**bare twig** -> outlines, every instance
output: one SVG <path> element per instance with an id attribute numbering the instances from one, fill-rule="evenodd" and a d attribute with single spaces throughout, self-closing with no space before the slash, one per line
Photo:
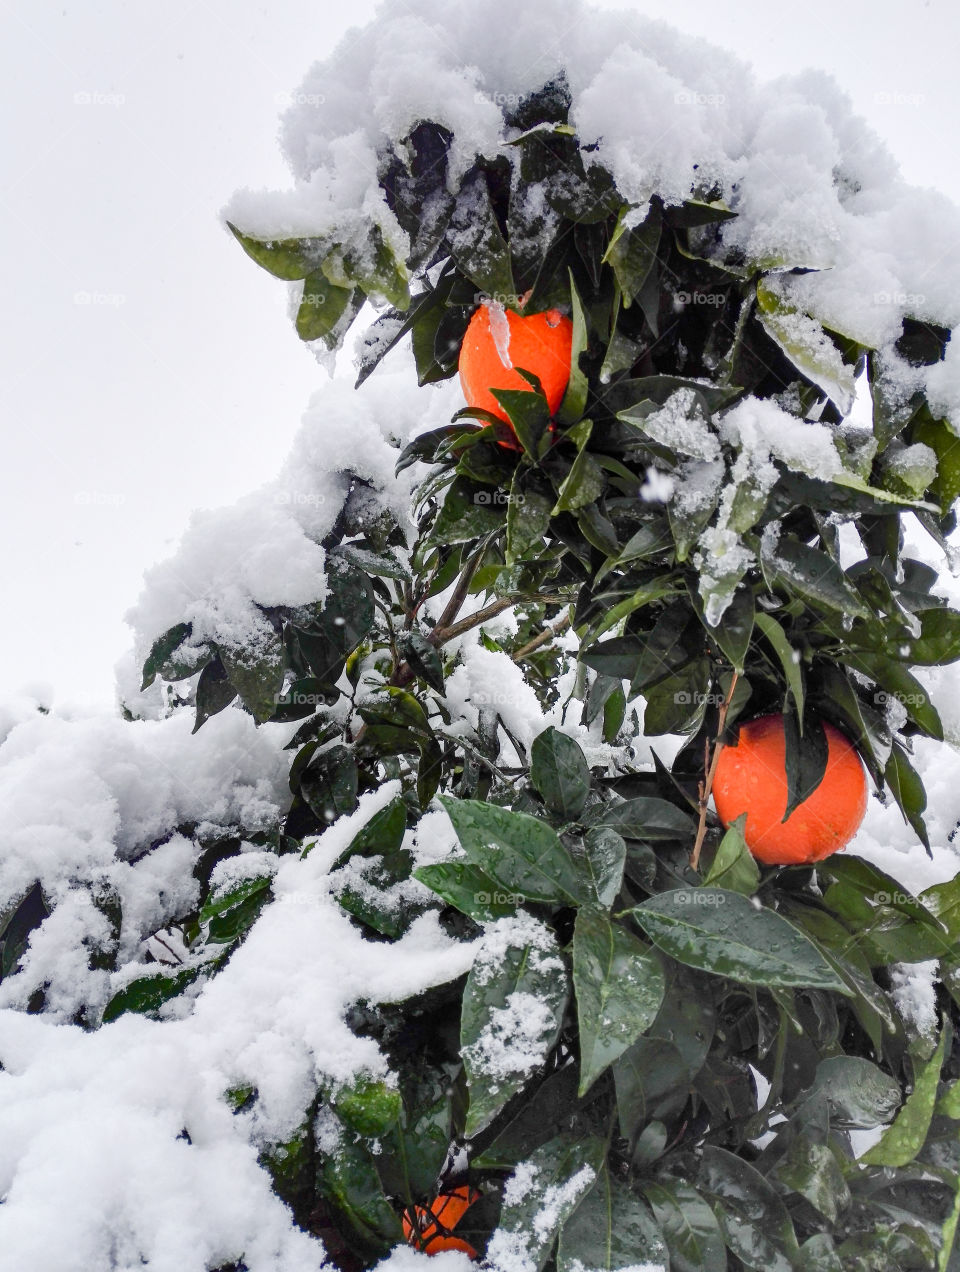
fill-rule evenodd
<path id="1" fill-rule="evenodd" d="M 536 637 L 524 645 L 512 655 L 513 661 L 518 662 L 559 634 L 571 624 L 571 616 L 569 612 L 554 624 L 547 627 Z"/>
<path id="2" fill-rule="evenodd" d="M 719 711 L 717 733 L 714 743 L 712 755 L 709 759 L 709 743 L 706 748 L 704 778 L 699 785 L 699 822 L 697 834 L 690 861 L 691 868 L 698 869 L 700 855 L 706 832 L 706 824 L 708 805 L 719 759 L 724 744 L 722 740 L 727 715 L 738 679 L 738 674 L 734 669 L 729 689 Z"/>

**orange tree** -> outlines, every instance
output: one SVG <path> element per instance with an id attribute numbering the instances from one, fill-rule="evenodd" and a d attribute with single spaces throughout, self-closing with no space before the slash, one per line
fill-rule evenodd
<path id="1" fill-rule="evenodd" d="M 911 669 L 960 659 L 960 615 L 933 592 L 937 572 L 903 553 L 902 516 L 912 511 L 939 543 L 954 528 L 960 450 L 920 393 L 896 396 L 891 362 L 926 365 L 943 358 L 950 332 L 908 317 L 894 349 L 871 350 L 790 307 L 780 280 L 803 262 L 764 267 L 724 251 L 718 227 L 735 213 L 708 188 L 675 205 L 630 208 L 569 127 L 562 83 L 525 98 L 509 120 L 520 133 L 500 154 L 479 158 L 455 191 L 447 181 L 448 130 L 424 120 L 380 166 L 383 197 L 412 244 L 401 261 L 372 222 L 365 242 L 314 238 L 266 242 L 233 229 L 247 253 L 279 278 L 304 281 L 298 335 L 336 348 L 368 295 L 383 309 L 364 342 L 358 389 L 390 348 L 409 336 L 421 386 L 456 375 L 465 331 L 482 303 L 527 316 L 559 309 L 573 324 L 567 387 L 553 415 L 534 368 L 517 366 L 525 386 L 494 390 L 498 413 L 469 407 L 399 451 L 398 468 L 421 464 L 413 543 L 358 478 L 327 541 L 330 592 L 324 607 L 270 610 L 276 646 L 245 661 L 209 646 L 195 692 L 198 724 L 236 699 L 261 722 L 304 719 L 291 743 L 290 809 L 271 846 L 295 853 L 389 777 L 402 792 L 357 833 L 331 874 L 359 860 L 374 888 L 339 887 L 339 902 L 374 941 L 395 941 L 426 907 L 463 940 L 494 934 L 471 974 L 394 1008 L 357 1004 L 351 1026 L 378 1041 L 397 1079 L 318 1093 L 297 1139 L 264 1156 L 280 1193 L 344 1268 L 368 1267 L 404 1238 L 402 1219 L 458 1186 L 480 1190 L 456 1236 L 494 1263 L 512 1249 L 532 1268 L 619 1268 L 649 1261 L 677 1270 L 947 1268 L 959 1209 L 960 880 L 914 893 L 850 851 L 811 865 L 759 865 L 745 848 L 740 818 L 723 831 L 708 807 L 717 751 L 753 718 L 783 714 L 788 814 L 819 786 L 827 758 L 826 721 L 853 743 L 876 790 L 888 792 L 924 844 L 924 788 L 911 758 L 916 737 L 943 739 L 939 714 Z M 574 707 L 621 758 L 593 768 L 575 739 L 549 727 L 527 749 L 489 703 L 473 728 L 453 717 L 444 695 L 456 638 L 470 631 L 521 668 L 547 708 L 567 658 L 578 662 Z M 189 975 L 212 976 L 271 894 L 261 878 L 186 917 L 188 939 L 221 951 Z M 414 870 L 406 836 L 431 805 L 449 813 L 461 853 Z M 934 1012 L 919 1022 L 894 992 L 891 965 L 939 959 Z M 640 734 L 684 737 L 672 765 L 632 766 L 628 743 Z M 176 680 L 197 670 L 177 663 L 184 623 L 157 640 L 145 676 Z M 107 1013 L 151 1009 L 176 983 L 129 986 Z M 873 425 L 848 421 L 855 378 L 866 369 Z M 493 638 L 482 624 L 509 607 L 519 619 L 516 636 Z M 314 1130 L 319 1107 L 344 1131 L 335 1150 Z M 553 639 L 567 624 L 580 642 L 574 654 Z M 840 552 L 845 535 L 861 546 L 853 565 Z M 866 1152 L 855 1130 L 875 1129 Z"/>

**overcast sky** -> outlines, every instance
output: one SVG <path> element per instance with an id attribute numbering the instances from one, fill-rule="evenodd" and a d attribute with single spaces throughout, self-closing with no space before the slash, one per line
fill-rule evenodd
<path id="1" fill-rule="evenodd" d="M 236 187 L 288 185 L 275 137 L 284 96 L 295 89 L 312 61 L 327 56 L 346 28 L 373 15 L 370 0 L 334 4 L 327 0 L 171 0 L 149 6 L 141 0 L 0 0 L 0 68 L 5 94 L 0 192 L 2 448 L 0 464 L 0 696 L 37 681 L 52 683 L 58 702 L 112 698 L 114 664 L 131 642 L 122 615 L 139 594 L 143 569 L 171 552 L 192 510 L 230 502 L 275 473 L 289 446 L 308 396 L 326 377 L 296 337 L 285 313 L 286 289 L 250 263 L 220 226 L 218 211 Z M 765 78 L 812 65 L 832 72 L 917 184 L 937 186 L 960 202 L 956 141 L 960 120 L 955 64 L 960 46 L 960 6 L 953 0 L 621 0 L 606 7 L 632 8 L 734 49 Z"/>

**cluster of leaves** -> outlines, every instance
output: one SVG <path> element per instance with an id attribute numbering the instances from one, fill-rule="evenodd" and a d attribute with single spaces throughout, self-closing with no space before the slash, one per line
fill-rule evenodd
<path id="1" fill-rule="evenodd" d="M 924 843 L 925 791 L 910 760 L 912 737 L 943 738 L 939 715 L 911 669 L 960 659 L 960 616 L 933 594 L 934 570 L 903 556 L 901 515 L 912 510 L 939 541 L 953 528 L 960 467 L 952 433 L 921 396 L 897 396 L 897 364 L 927 365 L 943 357 L 949 333 L 908 318 L 895 348 L 871 350 L 792 307 L 785 284 L 803 262 L 742 260 L 724 248 L 722 226 L 734 213 L 709 189 L 679 205 L 631 209 L 573 134 L 562 82 L 526 98 L 510 120 L 511 142 L 449 187 L 447 130 L 425 121 L 381 165 L 385 202 L 412 244 L 402 261 L 377 224 L 346 240 L 257 241 L 235 230 L 248 254 L 280 278 L 304 280 L 298 332 L 336 346 L 366 295 L 390 304 L 367 338 L 360 381 L 409 333 L 421 385 L 454 375 L 463 334 L 481 295 L 528 313 L 559 305 L 574 322 L 570 385 L 554 418 L 532 372 L 530 392 L 497 392 L 511 425 L 472 409 L 413 441 L 397 462 L 423 465 L 413 545 L 358 480 L 325 544 L 331 564 L 324 604 L 262 611 L 271 636 L 251 651 L 196 642 L 187 623 L 160 636 L 145 665 L 145 681 L 188 682 L 198 724 L 236 701 L 261 724 L 300 721 L 291 742 L 291 807 L 271 842 L 275 852 L 308 852 L 316 835 L 388 778 L 403 792 L 362 829 L 331 869 L 341 906 L 372 940 L 395 941 L 430 906 L 453 935 L 470 940 L 497 924 L 499 957 L 424 997 L 394 1006 L 356 1005 L 351 1027 L 379 1042 L 396 1080 L 319 1090 L 297 1137 L 262 1154 L 279 1193 L 343 1268 L 369 1266 L 402 1238 L 401 1213 L 467 1176 L 484 1195 L 456 1231 L 481 1251 L 519 1243 L 534 1268 L 619 1268 L 658 1259 L 674 1269 L 947 1269 L 960 1206 L 960 881 L 914 896 L 865 861 L 845 854 L 813 867 L 758 869 L 736 824 L 724 834 L 710 820 L 697 866 L 689 856 L 703 809 L 704 756 L 751 716 L 785 712 L 790 808 L 819 784 L 825 765 L 824 718 L 852 739 L 879 791 L 886 787 Z M 480 704 L 476 730 L 452 718 L 443 689 L 465 631 L 519 663 L 545 705 L 554 706 L 567 657 L 549 637 L 568 621 L 579 639 L 575 691 L 582 720 L 622 746 L 621 763 L 593 771 L 572 739 L 548 729 L 527 752 L 493 701 Z M 190 958 L 175 974 L 129 985 L 107 1011 L 148 1010 L 221 966 L 270 896 L 268 878 L 204 899 L 179 929 Z M 823 476 L 776 452 L 758 457 L 724 419 L 749 398 L 831 428 L 839 463 Z M 892 965 L 939 959 L 935 1028 L 923 1031 L 897 1008 Z M 416 867 L 406 837 L 437 798 L 451 817 L 462 854 Z M 634 772 L 628 750 L 640 727 L 628 704 L 644 695 L 643 733 L 686 736 L 671 768 Z M 3 966 L 13 965 L 42 899 L 2 922 Z M 861 369 L 873 392 L 873 429 L 855 430 L 845 419 Z M 515 1068 L 490 1065 L 500 1034 L 527 1007 Z M 508 607 L 520 618 L 517 635 L 495 639 L 482 627 Z M 866 555 L 851 567 L 840 558 L 840 525 L 851 526 Z M 880 1127 L 880 1139 L 858 1158 L 853 1130 Z M 247 1090 L 227 1094 L 240 1117 L 258 1096 Z M 503 1189 L 520 1161 L 531 1187 Z M 443 614 L 426 618 L 426 601 L 443 593 Z"/>

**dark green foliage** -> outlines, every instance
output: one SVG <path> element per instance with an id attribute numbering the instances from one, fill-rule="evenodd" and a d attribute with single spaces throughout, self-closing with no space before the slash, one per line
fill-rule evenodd
<path id="1" fill-rule="evenodd" d="M 841 728 L 924 843 L 925 792 L 910 759 L 914 737 L 943 738 L 939 714 L 911 669 L 960 659 L 960 616 L 931 592 L 936 572 L 902 554 L 901 516 L 915 510 L 935 537 L 949 533 L 960 477 L 952 433 L 920 398 L 897 410 L 884 398 L 883 353 L 826 330 L 842 368 L 795 341 L 781 279 L 804 262 L 751 263 L 726 252 L 717 228 L 734 213 L 707 188 L 672 208 L 655 198 L 637 225 L 603 167 L 585 164 L 560 80 L 517 107 L 518 138 L 448 187 L 448 130 L 425 120 L 380 169 L 385 198 L 412 241 L 408 261 L 395 260 L 374 226 L 362 260 L 331 241 L 239 242 L 278 278 L 306 280 L 298 332 L 336 344 L 363 294 L 389 302 L 365 347 L 360 382 L 409 334 L 421 385 L 451 376 L 479 292 L 531 313 L 561 305 L 575 323 L 571 386 L 554 420 L 541 393 L 498 392 L 513 428 L 469 410 L 400 451 L 398 470 L 420 463 L 415 541 L 352 495 L 327 542 L 330 593 L 324 604 L 263 612 L 276 641 L 254 661 L 241 651 L 203 647 L 196 725 L 236 700 L 262 724 L 304 719 L 291 744 L 291 806 L 272 850 L 310 852 L 316 836 L 389 778 L 400 791 L 332 863 L 336 897 L 371 940 L 394 941 L 425 908 L 463 940 L 502 919 L 500 954 L 416 1001 L 353 1012 L 352 1027 L 379 1042 L 395 1078 L 321 1092 L 298 1138 L 263 1155 L 279 1192 L 345 1268 L 370 1267 L 400 1241 L 403 1210 L 467 1179 L 484 1193 L 463 1230 L 481 1254 L 488 1240 L 526 1240 L 529 1266 L 566 1272 L 668 1262 L 671 1272 L 950 1269 L 960 1167 L 958 1075 L 960 880 L 914 895 L 864 860 L 839 855 L 815 867 L 758 867 L 737 823 L 724 832 L 709 815 L 699 864 L 690 864 L 706 761 L 721 732 L 764 713 L 787 713 L 787 774 L 791 808 L 818 786 L 824 770 L 823 719 Z M 514 658 L 545 707 L 558 706 L 560 673 L 575 664 L 572 710 L 613 744 L 639 736 L 632 698 L 645 696 L 644 733 L 686 736 L 671 769 L 637 770 L 623 746 L 615 764 L 593 764 L 567 732 L 546 728 L 527 750 L 497 701 L 476 701 L 476 728 L 452 718 L 444 695 L 455 638 L 474 624 L 485 647 Z M 723 419 L 748 396 L 775 402 L 788 414 L 830 426 L 843 418 L 862 362 L 875 399 L 873 436 L 837 435 L 837 466 L 825 475 L 774 454 L 769 482 Z M 269 879 L 253 879 L 211 899 L 206 871 L 201 908 L 182 924 L 191 951 L 217 944 L 224 960 L 269 899 Z M 935 1030 L 922 1036 L 891 993 L 891 965 L 941 959 Z M 414 869 L 408 837 L 439 792 L 463 855 Z M 156 1010 L 194 971 L 135 981 L 106 1011 Z M 908 320 L 896 348 L 914 366 L 940 359 L 950 333 Z M 176 651 L 191 635 L 184 623 L 158 639 L 144 669 L 145 682 L 184 675 Z M 938 471 L 923 491 L 898 476 L 897 448 L 921 442 L 938 456 Z M 554 242 L 532 254 L 530 188 L 558 215 Z M 526 1061 L 499 1071 L 489 1057 L 522 1030 Z M 837 540 L 840 520 L 860 539 L 864 559 L 844 567 Z M 509 603 L 518 632 L 495 636 L 481 626 Z M 527 1193 L 503 1192 L 517 1162 L 537 1169 Z M 876 1145 L 858 1159 L 850 1131 L 887 1126 Z M 569 655 L 546 630 L 568 622 L 580 645 Z M 448 612 L 431 623 L 423 602 L 451 588 Z M 725 563 L 709 546 L 727 533 L 736 547 Z M 696 499 L 657 495 L 664 478 Z"/>

